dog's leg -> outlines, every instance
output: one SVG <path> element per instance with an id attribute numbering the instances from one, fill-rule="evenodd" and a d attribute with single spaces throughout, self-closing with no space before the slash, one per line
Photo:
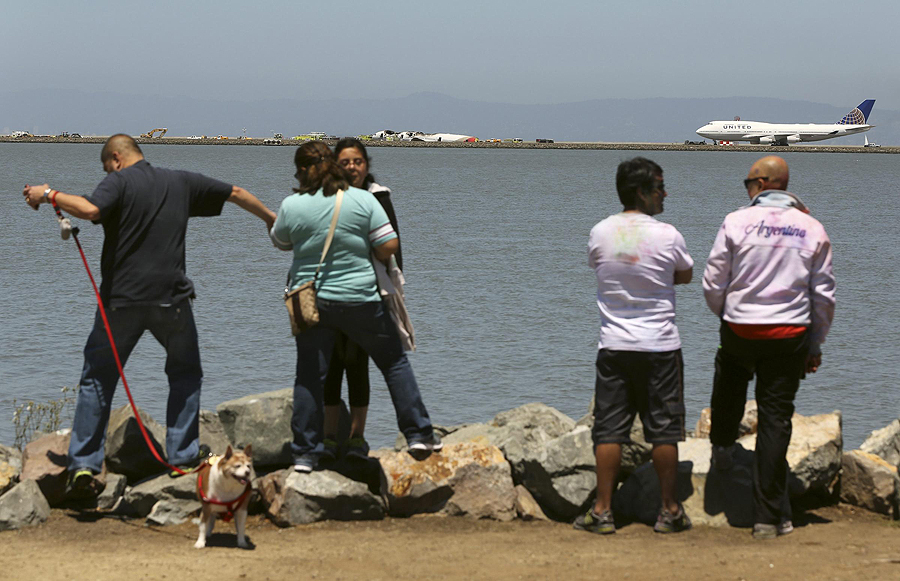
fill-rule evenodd
<path id="1" fill-rule="evenodd" d="M 245 528 L 248 512 L 246 506 L 242 506 L 237 509 L 235 513 L 235 522 L 237 537 L 237 541 L 238 547 L 245 549 L 250 548 L 245 537 Z"/>
<path id="2" fill-rule="evenodd" d="M 214 516 L 208 506 L 204 505 L 201 512 L 199 527 L 199 535 L 194 547 L 198 549 L 204 548 L 206 545 L 206 541 L 207 537 L 211 532 L 214 521 Z"/>

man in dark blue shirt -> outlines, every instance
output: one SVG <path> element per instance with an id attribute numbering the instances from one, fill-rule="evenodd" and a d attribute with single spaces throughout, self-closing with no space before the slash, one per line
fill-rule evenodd
<path id="1" fill-rule="evenodd" d="M 189 217 L 219 215 L 225 202 L 230 201 L 262 219 L 269 231 L 276 216 L 248 191 L 196 173 L 154 167 L 145 160 L 137 143 L 129 135 L 120 134 L 109 137 L 100 155 L 107 176 L 89 197 L 61 193 L 45 184 L 24 189 L 25 201 L 36 210 L 42 202 L 55 202 L 65 213 L 103 225 L 105 235 L 101 261 L 101 297 L 123 366 L 144 331 L 148 329 L 167 351 L 166 370 L 170 387 L 167 410 L 166 446 L 169 463 L 186 465 L 199 458 L 199 405 L 202 374 L 196 328 L 190 303 L 195 291 L 185 272 L 185 234 Z M 92 332 L 88 338 L 69 451 L 68 467 L 71 489 L 81 493 L 96 492 L 94 474 L 100 473 L 104 456 L 104 440 L 113 396 L 119 374 L 98 308 Z"/>

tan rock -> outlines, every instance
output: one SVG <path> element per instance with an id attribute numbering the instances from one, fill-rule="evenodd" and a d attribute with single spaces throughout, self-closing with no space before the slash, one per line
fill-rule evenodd
<path id="1" fill-rule="evenodd" d="M 280 526 L 288 526 L 285 524 L 281 524 L 275 519 L 281 511 L 284 500 L 284 488 L 286 479 L 292 469 L 288 469 L 270 473 L 257 479 L 255 485 L 266 507 L 266 512 L 270 519 Z"/>
<path id="2" fill-rule="evenodd" d="M 856 450 L 843 454 L 840 485 L 840 498 L 844 502 L 883 514 L 894 514 L 897 518 L 897 493 L 900 488 L 900 480 L 897 467 L 891 464 L 875 454 Z"/>
<path id="3" fill-rule="evenodd" d="M 758 420 L 758 409 L 756 400 L 749 400 L 745 403 L 744 414 L 739 426 L 739 438 L 750 434 L 755 434 L 757 430 Z M 711 429 L 711 408 L 708 407 L 703 409 L 695 427 L 694 437 L 699 438 L 709 438 Z"/>
<path id="4" fill-rule="evenodd" d="M 517 515 L 520 519 L 528 521 L 533 520 L 541 520 L 545 521 L 549 520 L 531 494 L 522 484 L 515 487 L 516 497 L 515 506 Z"/>
<path id="5" fill-rule="evenodd" d="M 700 417 L 695 426 L 694 437 L 699 438 L 709 438 L 711 429 L 711 408 L 708 407 L 701 410 Z"/>
<path id="6" fill-rule="evenodd" d="M 65 500 L 65 493 L 67 470 L 67 454 L 70 437 L 69 433 L 58 432 L 44 435 L 26 445 L 22 461 L 23 465 L 21 479 L 35 481 L 51 506 L 58 506 Z"/>
<path id="7" fill-rule="evenodd" d="M 516 497 L 509 464 L 500 449 L 480 437 L 475 440 L 445 445 L 443 450 L 419 461 L 405 452 L 379 451 L 373 454 L 380 462 L 386 479 L 381 491 L 387 500 L 389 515 L 406 516 L 418 513 L 443 511 L 447 514 L 502 520 L 514 518 Z"/>
<path id="8" fill-rule="evenodd" d="M 20 471 L 7 462 L 0 461 L 0 496 L 15 485 Z"/>

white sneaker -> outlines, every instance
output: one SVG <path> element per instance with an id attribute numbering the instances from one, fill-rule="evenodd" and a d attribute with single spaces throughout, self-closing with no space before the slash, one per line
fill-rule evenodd
<path id="1" fill-rule="evenodd" d="M 777 534 L 780 536 L 789 534 L 793 532 L 794 528 L 791 520 L 783 520 L 777 527 Z"/>
<path id="2" fill-rule="evenodd" d="M 443 444 L 439 437 L 435 434 L 433 434 L 431 440 L 427 441 L 417 441 L 409 444 L 409 451 L 437 451 L 442 450 Z"/>
<path id="3" fill-rule="evenodd" d="M 300 463 L 296 463 L 293 467 L 294 471 L 300 473 L 311 473 L 313 469 L 310 465 Z"/>

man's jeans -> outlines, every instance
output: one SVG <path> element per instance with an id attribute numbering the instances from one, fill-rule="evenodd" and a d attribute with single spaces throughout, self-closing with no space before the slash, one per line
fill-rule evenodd
<path id="1" fill-rule="evenodd" d="M 393 402 L 399 427 L 409 443 L 432 440 L 433 429 L 410 364 L 402 346 L 396 327 L 381 301 L 353 303 L 322 300 L 317 300 L 320 320 L 317 325 L 298 334 L 296 340 L 298 351 L 291 426 L 293 434 L 292 451 L 295 463 L 315 467 L 323 450 L 323 403 L 324 385 L 337 332 L 343 332 L 369 355 L 383 374 Z"/>
<path id="2" fill-rule="evenodd" d="M 753 472 L 754 486 L 754 514 L 756 523 L 777 524 L 792 517 L 788 493 L 788 467 L 786 455 L 792 432 L 791 418 L 794 412 L 794 399 L 804 373 L 809 346 L 807 333 L 795 338 L 767 340 L 751 340 L 740 338 L 723 320 L 720 331 L 721 345 L 715 358 L 715 372 L 711 408 L 711 444 L 721 446 L 729 446 L 735 442 L 745 405 L 748 383 L 756 373 L 756 397 L 758 408 L 758 432 Z"/>
<path id="3" fill-rule="evenodd" d="M 169 381 L 166 445 L 169 463 L 180 464 L 196 458 L 199 452 L 199 411 L 202 374 L 196 328 L 189 299 L 170 307 L 146 306 L 107 308 L 107 316 L 123 367 L 130 354 L 145 330 L 149 330 L 165 349 L 167 354 L 165 370 Z M 95 316 L 95 323 L 84 350 L 85 360 L 82 374 L 69 450 L 69 470 L 88 468 L 99 474 L 104 457 L 104 445 L 111 404 L 119 375 L 99 309 Z M 137 386 L 138 391 L 149 386 Z"/>

